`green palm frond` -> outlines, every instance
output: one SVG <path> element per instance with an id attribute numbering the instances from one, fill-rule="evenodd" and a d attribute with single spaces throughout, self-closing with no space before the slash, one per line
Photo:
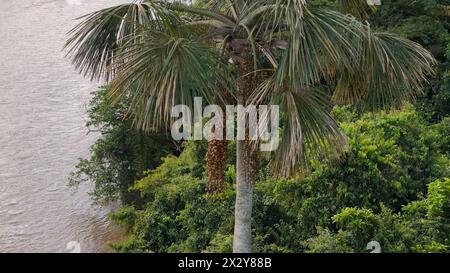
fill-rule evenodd
<path id="1" fill-rule="evenodd" d="M 263 0 L 257 1 L 260 5 L 256 5 L 251 15 L 256 18 L 260 18 L 258 22 L 262 31 L 271 38 L 272 35 L 277 32 L 289 32 L 289 34 L 297 32 L 302 23 L 303 15 L 307 5 L 305 0 Z"/>
<path id="2" fill-rule="evenodd" d="M 340 130 L 338 125 L 330 115 L 330 104 L 326 94 L 318 88 L 301 91 L 289 91 L 287 88 L 284 92 L 274 93 L 271 99 L 271 103 L 279 105 L 282 116 L 281 120 L 282 124 L 281 141 L 278 149 L 274 154 L 273 160 L 271 162 L 271 169 L 274 174 L 281 177 L 288 177 L 296 173 L 302 173 L 306 171 L 312 160 L 337 159 L 343 152 L 347 150 L 346 137 Z"/>
<path id="3" fill-rule="evenodd" d="M 345 69 L 340 69 L 336 89 L 333 96 L 333 100 L 337 103 L 342 104 L 347 104 L 358 103 L 371 109 L 385 108 L 399 106 L 405 101 L 409 101 L 417 97 L 421 92 L 423 84 L 427 82 L 427 77 L 433 74 L 433 66 L 436 62 L 432 55 L 420 45 L 416 43 L 393 34 L 381 33 L 373 33 L 367 25 L 366 27 L 367 31 L 365 36 L 360 42 L 359 48 L 355 53 L 356 57 L 352 71 Z"/>
<path id="4" fill-rule="evenodd" d="M 325 157 L 331 154 L 338 155 L 345 142 L 335 123 L 328 113 L 330 98 L 324 95 L 322 99 L 304 90 L 314 90 L 314 86 L 324 82 L 338 82 L 336 90 L 333 95 L 334 102 L 345 103 L 358 103 L 366 105 L 382 107 L 399 106 L 403 101 L 412 99 L 418 94 L 427 76 L 432 73 L 433 58 L 431 54 L 418 44 L 394 35 L 371 32 L 370 28 L 352 17 L 336 12 L 310 8 L 302 11 L 303 20 L 297 33 L 289 33 L 288 47 L 279 56 L 274 76 L 255 90 L 251 97 L 254 102 L 259 103 L 278 96 L 284 97 L 281 105 L 286 113 L 287 121 L 283 128 L 283 144 L 278 153 L 274 170 L 280 170 L 283 177 L 294 172 L 299 165 L 307 163 L 310 157 Z M 312 128 L 315 133 L 308 133 Z M 331 152 L 331 146 L 336 149 Z"/>
<path id="5" fill-rule="evenodd" d="M 223 24 L 231 27 L 235 25 L 235 21 L 231 18 L 230 17 L 215 11 L 207 9 L 194 7 L 183 3 L 181 2 L 175 2 L 171 4 L 169 4 L 169 5 L 172 10 L 177 11 L 184 12 L 193 15 L 210 18 L 218 21 L 223 23 Z"/>
<path id="6" fill-rule="evenodd" d="M 239 9 L 239 1 L 229 0 L 205 0 L 201 1 L 195 1 L 193 4 L 194 7 L 197 7 L 210 10 L 221 13 L 235 19 L 238 17 Z"/>
<path id="7" fill-rule="evenodd" d="M 294 90 L 300 90 L 319 83 L 324 79 L 329 79 L 333 76 L 338 65 L 341 65 L 349 69 L 352 67 L 354 59 L 353 55 L 356 49 L 360 35 L 358 25 L 354 18 L 343 15 L 337 12 L 314 9 L 304 11 L 302 23 L 298 26 L 298 30 L 289 34 L 287 48 L 283 53 L 280 58 L 275 77 L 277 84 L 281 86 L 287 80 Z"/>
<path id="8" fill-rule="evenodd" d="M 86 76 L 88 75 L 93 79 L 99 79 L 103 77 L 108 81 L 112 78 L 114 72 L 111 68 L 115 58 L 114 51 L 118 48 L 123 45 L 124 38 L 139 33 L 142 26 L 160 30 L 173 27 L 178 19 L 176 16 L 166 9 L 163 2 L 153 1 L 147 1 L 144 3 L 138 3 L 126 4 L 100 10 L 78 19 L 83 19 L 78 25 L 69 32 L 70 37 L 65 46 L 68 53 L 77 69 Z"/>
<path id="9" fill-rule="evenodd" d="M 231 77 L 227 62 L 220 55 L 217 51 L 205 44 L 193 39 L 186 30 L 181 29 L 176 33 L 169 33 L 147 29 L 141 33 L 137 42 L 133 41 L 129 44 L 125 44 L 117 53 L 116 58 L 117 64 L 114 68 L 118 72 L 112 84 L 110 95 L 116 100 L 125 97 L 131 102 L 130 113 L 134 119 L 134 125 L 141 130 L 148 131 L 160 129 L 171 124 L 171 111 L 173 106 L 181 104 L 187 105 L 193 109 L 194 96 L 202 97 L 206 103 L 214 103 L 223 94 L 216 92 L 221 86 L 232 86 L 229 82 Z M 129 37 L 134 40 L 137 37 Z"/>
<path id="10" fill-rule="evenodd" d="M 372 5 L 368 5 L 367 0 L 337 0 L 336 2 L 338 7 L 343 13 L 347 13 L 351 14 L 357 18 L 363 20 L 367 20 L 371 12 L 373 12 L 376 8 L 376 6 Z"/>

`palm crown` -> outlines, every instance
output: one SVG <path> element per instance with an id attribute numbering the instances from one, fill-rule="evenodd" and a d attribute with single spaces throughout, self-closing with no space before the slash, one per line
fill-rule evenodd
<path id="1" fill-rule="evenodd" d="M 432 56 L 418 44 L 391 34 L 373 32 L 368 24 L 363 24 L 353 17 L 339 12 L 311 7 L 303 0 L 206 1 L 193 6 L 177 2 L 155 1 L 147 0 L 139 3 L 127 4 L 101 10 L 87 16 L 73 31 L 67 46 L 75 64 L 81 71 L 95 78 L 103 77 L 112 81 L 111 95 L 118 97 L 129 96 L 131 103 L 131 108 L 137 127 L 146 130 L 159 128 L 170 123 L 170 108 L 177 103 L 192 105 L 192 97 L 199 95 L 211 102 L 219 96 L 218 86 L 227 91 L 235 90 L 236 77 L 249 77 L 249 72 L 265 71 L 266 79 L 254 86 L 253 90 L 246 90 L 248 100 L 259 102 L 266 100 L 279 104 L 284 115 L 283 143 L 278 151 L 274 169 L 286 176 L 295 170 L 296 163 L 304 161 L 306 155 L 329 155 L 329 147 L 343 147 L 343 138 L 332 118 L 328 114 L 329 100 L 314 87 L 323 82 L 332 82 L 336 87 L 331 98 L 337 103 L 354 103 L 361 102 L 373 107 L 396 105 L 415 96 L 420 89 L 434 61 Z M 338 1 L 342 7 L 354 12 L 358 17 L 366 14 L 365 0 Z M 251 59 L 251 67 L 246 69 L 246 75 L 237 75 L 230 69 L 229 60 L 238 68 Z"/>

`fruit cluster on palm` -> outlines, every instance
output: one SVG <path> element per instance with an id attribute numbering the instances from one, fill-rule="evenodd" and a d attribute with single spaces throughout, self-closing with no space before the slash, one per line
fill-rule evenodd
<path id="1" fill-rule="evenodd" d="M 272 155 L 271 166 L 274 175 L 289 177 L 308 165 L 312 158 L 337 158 L 346 149 L 346 140 L 330 114 L 332 104 L 355 104 L 372 108 L 397 106 L 419 94 L 428 74 L 432 73 L 433 57 L 420 45 L 392 34 L 373 32 L 369 25 L 360 21 L 369 11 L 365 0 L 338 0 L 342 13 L 309 5 L 307 0 L 200 0 L 191 5 L 176 1 L 162 1 L 149 0 L 100 10 L 84 17 L 82 21 L 72 32 L 66 45 L 75 65 L 84 74 L 96 79 L 105 79 L 111 86 L 110 94 L 116 101 L 126 97 L 130 103 L 130 112 L 136 128 L 147 131 L 167 129 L 172 123 L 171 110 L 174 105 L 181 104 L 192 106 L 196 96 L 200 96 L 209 103 L 222 105 L 229 104 L 279 104 L 281 115 L 281 144 Z M 257 178 L 259 152 L 250 140 L 236 141 L 236 189 L 235 226 L 233 248 L 234 252 L 251 252 L 251 220 L 253 184 Z M 223 174 L 227 141 L 212 141 L 209 146 L 207 161 L 210 183 L 207 189 L 214 194 L 224 188 Z M 324 94 L 318 86 L 325 84 L 334 88 L 332 94 Z"/>

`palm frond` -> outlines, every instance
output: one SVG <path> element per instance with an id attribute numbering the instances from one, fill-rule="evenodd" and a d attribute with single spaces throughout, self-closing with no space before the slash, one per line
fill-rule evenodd
<path id="1" fill-rule="evenodd" d="M 261 3 L 255 6 L 254 11 L 250 14 L 254 17 L 261 17 L 259 24 L 263 27 L 260 29 L 270 36 L 275 32 L 288 32 L 291 34 L 299 30 L 303 17 L 304 12 L 306 9 L 306 0 L 269 0 L 267 1 L 258 1 Z"/>
<path id="2" fill-rule="evenodd" d="M 138 3 L 126 4 L 103 9 L 79 18 L 83 20 L 74 28 L 69 33 L 70 37 L 65 46 L 67 53 L 76 67 L 81 73 L 94 79 L 105 78 L 108 82 L 115 73 L 111 68 L 115 58 L 114 51 L 118 48 L 123 45 L 124 38 L 135 35 L 140 32 L 141 26 L 146 26 L 150 28 L 159 30 L 173 26 L 178 19 L 177 17 L 164 7 L 165 3 L 157 1 L 147 1 L 144 3 Z"/>
<path id="3" fill-rule="evenodd" d="M 231 27 L 235 26 L 235 22 L 233 18 L 226 15 L 222 13 L 212 10 L 203 8 L 199 8 L 188 5 L 177 1 L 175 2 L 167 5 L 169 6 L 171 10 L 188 13 L 188 14 L 193 15 L 201 16 L 201 17 L 213 19 L 221 22 L 225 25 Z"/>
<path id="4" fill-rule="evenodd" d="M 419 95 L 428 76 L 433 74 L 433 66 L 436 62 L 432 55 L 420 45 L 416 43 L 393 34 L 381 33 L 373 33 L 367 25 L 366 28 L 366 33 L 355 52 L 355 59 L 352 70 L 340 69 L 336 89 L 333 96 L 333 100 L 337 103 L 342 104 L 358 103 L 362 106 L 372 109 L 385 108 L 399 106 L 402 102 L 411 100 L 415 98 Z"/>
<path id="5" fill-rule="evenodd" d="M 353 17 L 345 16 L 340 13 L 331 11 L 316 9 L 309 9 L 304 11 L 303 20 L 296 26 L 297 30 L 289 32 L 287 49 L 283 53 L 280 58 L 276 73 L 275 79 L 278 85 L 282 85 L 287 81 L 294 90 L 300 90 L 319 83 L 324 79 L 330 79 L 334 74 L 337 66 L 341 65 L 347 68 L 352 66 L 354 52 L 360 35 L 357 21 Z"/>
<path id="6" fill-rule="evenodd" d="M 336 3 L 340 11 L 344 13 L 348 13 L 352 15 L 361 20 L 365 20 L 369 18 L 370 13 L 374 11 L 377 7 L 374 5 L 368 5 L 368 1 L 366 0 L 337 0 Z"/>
<path id="7" fill-rule="evenodd" d="M 235 20 L 238 18 L 239 14 L 239 1 L 231 0 L 206 0 L 204 1 L 198 1 L 194 2 L 194 6 L 205 9 L 207 9 L 224 14 L 234 19 Z"/>
<path id="8" fill-rule="evenodd" d="M 330 105 L 328 97 L 320 89 L 312 88 L 312 89 L 301 91 L 291 91 L 287 88 L 284 92 L 272 93 L 271 103 L 279 105 L 282 114 L 281 121 L 282 125 L 281 140 L 278 150 L 274 154 L 273 160 L 271 162 L 271 169 L 274 174 L 281 177 L 288 177 L 294 174 L 307 171 L 307 168 L 313 160 L 334 159 L 338 158 L 343 152 L 347 150 L 346 138 L 330 114 Z"/>
<path id="9" fill-rule="evenodd" d="M 112 83 L 110 94 L 116 101 L 125 96 L 131 101 L 130 112 L 134 119 L 134 125 L 138 128 L 145 131 L 151 131 L 164 128 L 171 125 L 171 111 L 173 106 L 180 104 L 187 105 L 193 109 L 192 105 L 196 96 L 202 97 L 206 103 L 214 103 L 222 94 L 216 91 L 222 86 L 231 87 L 229 70 L 227 60 L 223 59 L 215 49 L 190 37 L 188 31 L 181 29 L 176 33 L 168 33 L 146 29 L 141 33 L 137 42 L 133 41 L 129 44 L 124 44 L 123 49 L 117 52 L 117 65 L 113 68 L 119 72 Z"/>

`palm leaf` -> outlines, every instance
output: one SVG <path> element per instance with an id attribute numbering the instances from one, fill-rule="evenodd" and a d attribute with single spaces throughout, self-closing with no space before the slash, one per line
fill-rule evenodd
<path id="1" fill-rule="evenodd" d="M 424 84 L 427 82 L 427 76 L 433 74 L 433 66 L 436 62 L 432 55 L 420 45 L 416 43 L 393 34 L 381 33 L 373 33 L 367 25 L 366 28 L 366 33 L 355 52 L 355 60 L 352 70 L 340 69 L 338 79 L 337 86 L 332 99 L 337 103 L 344 104 L 357 103 L 369 109 L 373 109 L 395 107 L 400 105 L 405 101 L 409 101 L 415 98 L 420 94 Z"/>
<path id="2" fill-rule="evenodd" d="M 79 18 L 83 20 L 74 28 L 69 33 L 70 37 L 66 43 L 65 47 L 74 64 L 79 71 L 86 76 L 88 75 L 93 79 L 99 79 L 103 77 L 108 81 L 113 77 L 114 73 L 110 65 L 114 63 L 114 51 L 122 45 L 125 37 L 136 35 L 142 26 L 146 26 L 153 29 L 160 29 L 169 28 L 174 25 L 174 21 L 178 20 L 176 16 L 164 8 L 164 3 L 156 1 L 147 1 L 144 3 L 138 3 L 126 4 L 103 9 Z"/>
<path id="3" fill-rule="evenodd" d="M 124 44 L 122 49 L 117 52 L 117 65 L 113 68 L 119 72 L 112 83 L 110 95 L 117 101 L 126 96 L 131 102 L 130 113 L 134 118 L 134 124 L 137 128 L 147 131 L 157 130 L 171 125 L 171 111 L 173 106 L 181 104 L 191 107 L 196 96 L 204 98 L 206 103 L 214 103 L 217 98 L 221 99 L 222 92 L 215 92 L 222 86 L 231 86 L 229 79 L 231 78 L 227 63 L 214 48 L 191 38 L 187 30 L 181 29 L 176 33 L 167 33 L 147 29 L 141 33 L 137 42 L 133 41 L 129 44 Z"/>
<path id="4" fill-rule="evenodd" d="M 280 56 L 274 79 L 279 86 L 284 85 L 286 81 L 291 86 L 293 90 L 301 90 L 319 83 L 325 79 L 330 80 L 334 75 L 335 71 L 338 66 L 342 66 L 351 69 L 354 59 L 353 55 L 360 35 L 358 25 L 354 18 L 336 12 L 317 9 L 307 9 L 303 11 L 303 18 L 300 24 L 296 24 L 293 28 L 287 35 L 287 47 Z"/>
<path id="5" fill-rule="evenodd" d="M 273 174 L 282 177 L 288 177 L 296 173 L 304 173 L 313 160 L 337 159 L 347 148 L 345 135 L 341 132 L 337 124 L 331 116 L 329 98 L 318 88 L 301 91 L 291 91 L 287 89 L 282 92 L 272 93 L 271 103 L 279 105 L 282 115 L 281 120 L 282 124 L 281 141 L 278 149 L 274 154 L 271 163 L 271 167 Z M 266 87 L 270 88 L 270 84 Z"/>
<path id="6" fill-rule="evenodd" d="M 369 14 L 374 10 L 375 10 L 376 6 L 372 5 L 368 5 L 368 1 L 366 0 L 337 0 L 336 3 L 338 7 L 343 13 L 347 13 L 351 14 L 357 18 L 363 20 L 365 20 L 369 18 Z"/>

